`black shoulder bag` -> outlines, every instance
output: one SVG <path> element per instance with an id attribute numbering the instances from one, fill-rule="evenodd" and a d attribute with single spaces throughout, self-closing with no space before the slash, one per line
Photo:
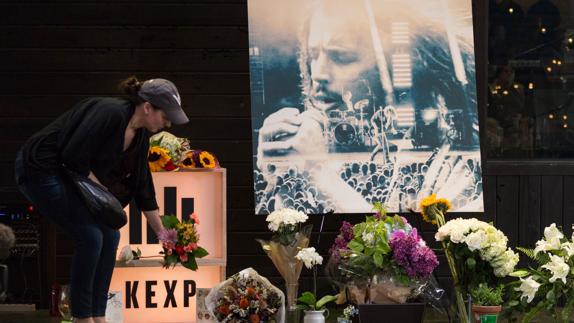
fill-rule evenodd
<path id="1" fill-rule="evenodd" d="M 94 217 L 96 221 L 110 228 L 117 230 L 124 226 L 127 222 L 127 216 L 119 200 L 104 187 L 85 176 L 79 174 L 64 167 L 64 171 L 72 183 L 76 188 L 79 194 L 90 212 Z"/>

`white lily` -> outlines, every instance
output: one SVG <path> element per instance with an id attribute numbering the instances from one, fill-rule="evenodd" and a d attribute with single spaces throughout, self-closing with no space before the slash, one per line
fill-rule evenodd
<path id="1" fill-rule="evenodd" d="M 521 285 L 515 290 L 523 292 L 521 298 L 527 297 L 527 303 L 531 303 L 534 298 L 541 284 L 535 281 L 531 275 L 530 277 L 529 277 L 525 279 L 520 278 L 521 284 Z"/>
<path id="2" fill-rule="evenodd" d="M 555 255 L 550 255 L 551 261 L 545 265 L 541 267 L 548 270 L 554 275 L 549 279 L 549 282 L 554 283 L 558 279 L 559 279 L 566 283 L 566 278 L 570 271 L 570 267 L 565 263 L 563 258 Z"/>

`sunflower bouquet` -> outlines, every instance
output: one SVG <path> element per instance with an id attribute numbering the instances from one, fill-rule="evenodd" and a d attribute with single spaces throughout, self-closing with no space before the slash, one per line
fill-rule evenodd
<path id="1" fill-rule="evenodd" d="M 154 172 L 161 171 L 173 171 L 178 169 L 178 165 L 184 153 L 190 149 L 189 141 L 185 138 L 179 138 L 168 132 L 161 132 L 156 134 L 150 138 L 150 147 L 148 153 L 148 161 L 150 170 Z"/>
<path id="2" fill-rule="evenodd" d="M 217 159 L 214 154 L 208 151 L 202 150 L 189 150 L 184 152 L 183 156 L 179 165 L 180 168 L 187 169 L 205 168 L 209 169 L 219 167 L 219 163 Z"/>
<path id="3" fill-rule="evenodd" d="M 195 258 L 201 258 L 207 256 L 208 252 L 203 248 L 198 245 L 199 237 L 196 227 L 200 223 L 197 215 L 193 213 L 190 220 L 185 220 L 180 222 L 176 216 L 168 215 L 160 217 L 165 230 L 158 235 L 163 248 L 164 262 L 164 268 L 174 267 L 177 263 L 181 263 L 184 267 L 196 271 L 198 266 Z"/>

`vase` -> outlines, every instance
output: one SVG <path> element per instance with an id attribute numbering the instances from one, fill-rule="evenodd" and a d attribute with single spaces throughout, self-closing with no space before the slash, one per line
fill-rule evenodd
<path id="1" fill-rule="evenodd" d="M 304 319 L 304 323 L 325 323 L 325 319 L 329 314 L 328 310 L 316 310 L 314 311 L 304 311 L 305 313 Z M 325 314 L 326 311 L 326 316 Z"/>
<path id="2" fill-rule="evenodd" d="M 380 323 L 382 317 L 387 322 L 416 323 L 422 322 L 424 314 L 425 304 L 423 303 L 406 303 L 402 304 L 358 304 L 359 310 L 360 323 Z"/>
<path id="3" fill-rule="evenodd" d="M 290 312 L 297 312 L 297 305 L 298 283 L 303 263 L 295 258 L 298 252 L 309 245 L 309 237 L 312 229 L 312 225 L 307 225 L 294 235 L 292 240 L 287 243 L 272 240 L 268 241 L 257 239 L 265 252 L 272 261 L 277 270 L 285 281 L 287 295 L 287 310 Z"/>
<path id="4" fill-rule="evenodd" d="M 502 310 L 502 306 L 486 306 L 472 305 L 472 311 L 474 315 L 474 319 L 476 323 L 496 323 L 498 315 Z"/>
<path id="5" fill-rule="evenodd" d="M 458 307 L 456 303 L 452 304 L 455 306 L 453 313 L 453 317 L 455 318 L 455 322 L 465 322 L 470 323 L 474 322 L 473 315 L 472 306 L 472 300 L 470 296 L 466 296 L 465 298 L 463 295 L 463 300 L 464 312 L 466 316 L 463 321 L 460 317 L 460 311 L 456 309 Z"/>
<path id="6" fill-rule="evenodd" d="M 62 285 L 60 291 L 58 306 L 59 311 L 64 321 L 72 321 L 71 304 L 70 290 L 69 285 Z"/>

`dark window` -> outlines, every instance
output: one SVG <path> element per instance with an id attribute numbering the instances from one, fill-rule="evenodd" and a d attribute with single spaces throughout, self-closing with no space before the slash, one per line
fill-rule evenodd
<path id="1" fill-rule="evenodd" d="M 556 0 L 489 0 L 489 33 L 488 46 L 489 66 L 488 77 L 489 87 L 486 125 L 487 153 L 489 158 L 574 158 L 574 21 L 572 17 L 574 13 L 574 1 Z"/>

